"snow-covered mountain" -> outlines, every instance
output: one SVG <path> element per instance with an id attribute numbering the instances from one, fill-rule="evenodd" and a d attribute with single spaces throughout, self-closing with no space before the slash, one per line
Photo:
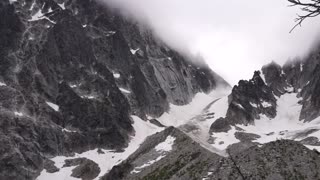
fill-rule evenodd
<path id="1" fill-rule="evenodd" d="M 318 55 L 320 51 L 316 49 L 310 56 L 303 61 L 290 61 L 282 67 L 273 62 L 263 67 L 261 71 L 254 72 L 253 78 L 248 81 L 242 81 L 230 91 L 226 89 L 217 89 L 208 94 L 197 94 L 190 104 L 183 106 L 170 106 L 170 110 L 155 120 L 163 125 L 170 126 L 166 131 L 173 131 L 173 135 L 167 135 L 165 131 L 150 137 L 141 145 L 139 149 L 126 160 L 115 167 L 102 178 L 107 180 L 116 179 L 318 179 L 320 142 L 319 143 L 320 117 L 315 115 L 317 107 L 318 91 L 316 89 L 319 83 L 317 74 L 320 61 Z M 165 138 L 171 136 L 184 140 L 174 142 L 171 152 L 157 161 L 156 156 L 150 156 L 159 142 L 166 142 Z M 141 165 L 141 161 L 146 162 L 152 162 Z M 134 171 L 138 168 L 139 172 Z"/>
<path id="2" fill-rule="evenodd" d="M 188 104 L 196 94 L 200 92 L 207 93 L 219 86 L 229 86 L 224 80 L 208 68 L 203 62 L 201 66 L 193 63 L 187 59 L 198 57 L 185 57 L 175 51 L 153 36 L 152 32 L 144 26 L 128 20 L 117 12 L 94 1 L 72 0 L 19 0 L 15 1 L 3 0 L 0 4 L 0 108 L 1 123 L 0 140 L 1 144 L 0 157 L 1 166 L 0 171 L 0 179 L 41 179 L 42 175 L 47 178 L 42 170 L 49 173 L 54 177 L 54 172 L 58 171 L 62 173 L 70 169 L 74 169 L 74 164 L 81 164 L 78 168 L 90 168 L 101 169 L 91 176 L 103 175 L 114 165 L 124 159 L 136 150 L 146 137 L 159 130 L 152 124 L 146 121 L 148 116 L 157 118 L 170 109 L 168 104 L 181 105 Z M 90 154 L 100 148 L 99 153 L 105 152 L 106 156 L 88 159 L 70 160 L 69 165 L 62 165 L 54 164 L 55 157 L 66 156 L 71 156 L 85 153 Z M 125 151 L 113 160 L 109 158 L 118 151 Z M 97 159 L 114 162 L 97 165 Z"/>
<path id="3" fill-rule="evenodd" d="M 30 179 L 46 180 L 65 179 L 104 179 L 108 180 L 127 179 L 296 179 L 320 179 L 320 160 L 319 153 L 316 149 L 320 150 L 320 93 L 320 49 L 315 49 L 305 60 L 288 62 L 282 67 L 273 62 L 255 72 L 251 80 L 242 80 L 233 88 L 203 62 L 199 64 L 193 63 L 202 61 L 199 57 L 185 56 L 172 49 L 160 40 L 145 26 L 123 16 L 116 10 L 104 6 L 93 0 L 2 0 L 0 4 L 0 128 L 0 180 L 13 179 L 21 180 Z"/>

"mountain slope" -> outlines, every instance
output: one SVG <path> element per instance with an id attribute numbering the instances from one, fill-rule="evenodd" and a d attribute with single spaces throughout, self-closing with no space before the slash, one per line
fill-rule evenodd
<path id="1" fill-rule="evenodd" d="M 291 61 L 282 66 L 273 62 L 263 67 L 261 72 L 255 71 L 252 80 L 242 80 L 231 90 L 228 84 L 196 57 L 184 56 L 172 49 L 160 40 L 146 27 L 122 16 L 118 11 L 104 6 L 93 0 L 23 0 L 13 1 L 5 0 L 0 3 L 0 141 L 3 145 L 0 149 L 0 179 L 145 179 L 319 179 L 319 153 L 310 149 L 320 149 L 319 104 L 319 50 L 315 49 L 304 61 Z"/>
<path id="2" fill-rule="evenodd" d="M 1 162 L 0 179 L 35 179 L 44 167 L 50 172 L 60 170 L 52 166 L 52 161 L 47 159 L 57 156 L 68 156 L 100 148 L 107 150 L 117 150 L 125 148 L 130 145 L 131 136 L 139 129 L 134 129 L 131 114 L 146 120 L 147 116 L 158 117 L 169 109 L 169 104 L 183 105 L 189 103 L 195 94 L 199 92 L 209 92 L 220 84 L 228 86 L 226 82 L 205 65 L 199 66 L 193 63 L 155 38 L 148 29 L 121 16 L 115 11 L 107 8 L 93 1 L 71 0 L 23 0 L 13 1 L 5 0 L 0 2 L 0 121 L 1 127 L 0 142 L 5 145 L 0 148 L 0 158 Z M 82 167 L 97 167 L 94 163 L 83 158 L 70 163 L 78 163 Z M 97 175 L 96 169 L 92 174 Z"/>
<path id="3" fill-rule="evenodd" d="M 222 157 L 203 148 L 180 130 L 170 127 L 164 131 L 148 138 L 135 153 L 130 156 L 127 160 L 116 166 L 107 174 L 102 179 L 106 180 L 121 179 L 155 179 L 159 180 L 172 179 L 203 179 L 207 180 L 212 179 L 311 179 L 315 179 L 319 178 L 319 173 L 320 157 L 318 152 L 310 150 L 299 143 L 294 141 L 284 140 L 268 143 L 260 147 L 256 145 L 248 146 L 245 151 L 237 151 L 240 147 L 232 147 L 228 152 L 229 157 Z M 162 146 L 164 143 L 166 148 L 165 152 L 157 147 Z M 169 142 L 168 139 L 174 139 Z"/>

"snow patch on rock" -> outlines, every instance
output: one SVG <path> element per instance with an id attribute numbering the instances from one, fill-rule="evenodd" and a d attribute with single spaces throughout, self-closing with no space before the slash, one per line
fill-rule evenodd
<path id="1" fill-rule="evenodd" d="M 15 116 L 19 116 L 20 117 L 24 116 L 24 114 L 20 112 L 15 111 L 14 114 Z"/>
<path id="2" fill-rule="evenodd" d="M 245 110 L 245 109 L 242 105 L 237 103 L 232 103 L 241 109 Z"/>
<path id="3" fill-rule="evenodd" d="M 135 49 L 130 49 L 130 52 L 134 55 L 141 49 L 139 48 Z"/>
<path id="4" fill-rule="evenodd" d="M 82 95 L 81 98 L 86 99 L 95 99 L 96 97 L 92 95 Z"/>
<path id="5" fill-rule="evenodd" d="M 9 3 L 12 4 L 15 2 L 17 2 L 17 0 L 9 0 Z"/>
<path id="6" fill-rule="evenodd" d="M 54 24 L 55 24 L 57 23 L 53 21 L 42 13 L 42 9 L 39 9 L 38 12 L 37 12 L 33 15 L 32 15 L 31 19 L 27 20 L 30 22 L 38 21 L 43 19 L 47 19 L 49 21 Z"/>
<path id="7" fill-rule="evenodd" d="M 172 150 L 172 145 L 173 145 L 176 138 L 172 136 L 168 136 L 165 141 L 157 145 L 155 148 L 156 151 L 164 152 L 168 152 Z"/>
<path id="8" fill-rule="evenodd" d="M 65 2 L 64 2 L 60 4 L 58 4 L 61 8 L 61 9 L 65 10 L 66 9 L 65 6 Z"/>
<path id="9" fill-rule="evenodd" d="M 118 73 L 113 73 L 114 78 L 118 79 L 119 77 L 120 79 L 120 74 Z"/>
<path id="10" fill-rule="evenodd" d="M 250 105 L 253 107 L 258 108 L 258 105 L 254 103 L 250 102 Z"/>
<path id="11" fill-rule="evenodd" d="M 55 104 L 50 102 L 46 102 L 46 104 L 56 111 L 58 112 L 59 110 L 59 106 Z"/>
<path id="12" fill-rule="evenodd" d="M 119 88 L 121 92 L 128 94 L 132 93 L 130 91 L 123 88 Z"/>
<path id="13" fill-rule="evenodd" d="M 272 107 L 272 104 L 268 102 L 264 101 L 260 104 L 265 108 Z"/>
<path id="14" fill-rule="evenodd" d="M 36 0 L 33 0 L 33 2 L 29 10 L 31 11 L 31 9 L 32 11 L 36 3 Z"/>
<path id="15" fill-rule="evenodd" d="M 150 160 L 146 163 L 140 166 L 134 168 L 131 172 L 131 174 L 137 173 L 141 172 L 142 169 L 151 165 L 165 157 L 172 149 L 172 147 L 176 138 L 170 135 L 166 138 L 166 140 L 158 144 L 155 148 L 156 151 L 162 154 L 155 159 L 151 160 Z"/>
<path id="16" fill-rule="evenodd" d="M 72 131 L 68 129 L 64 128 L 61 130 L 64 132 L 75 133 L 77 131 Z"/>
<path id="17" fill-rule="evenodd" d="M 142 172 L 140 171 L 146 167 L 151 166 L 151 165 L 165 157 L 166 156 L 162 155 L 158 157 L 154 160 L 151 160 L 141 166 L 135 167 L 134 170 L 133 169 L 130 173 L 132 174 Z"/>

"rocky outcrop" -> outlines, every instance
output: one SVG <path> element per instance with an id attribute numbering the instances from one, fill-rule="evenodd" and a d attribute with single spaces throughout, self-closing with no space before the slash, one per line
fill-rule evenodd
<path id="1" fill-rule="evenodd" d="M 211 164 L 219 161 L 222 157 L 212 153 L 202 147 L 181 131 L 172 127 L 170 127 L 165 130 L 148 138 L 135 153 L 134 153 L 125 161 L 119 165 L 114 167 L 111 171 L 102 178 L 104 180 L 145 179 L 157 179 L 161 180 L 168 179 L 200 179 L 200 177 L 205 176 Z M 161 155 L 157 154 L 157 146 L 165 141 L 169 137 L 173 137 L 174 139 L 171 149 L 165 154 Z"/>
<path id="2" fill-rule="evenodd" d="M 294 141 L 282 140 L 265 144 L 260 149 L 258 146 L 254 146 L 238 154 L 230 154 L 230 157 L 224 160 L 217 166 L 211 168 L 214 169 L 208 179 L 310 179 L 319 179 L 319 172 L 320 158 L 318 153 L 308 149 L 299 143 Z M 230 164 L 232 167 L 228 167 Z"/>
<path id="3" fill-rule="evenodd" d="M 65 160 L 65 165 L 64 163 L 63 167 L 69 167 L 76 166 L 72 171 L 71 177 L 79 178 L 83 180 L 91 180 L 95 178 L 99 175 L 100 171 L 99 165 L 94 162 L 94 161 L 86 159 L 87 158 L 77 158 L 75 159 L 71 159 Z"/>
<path id="4" fill-rule="evenodd" d="M 249 142 L 234 144 L 227 149 L 228 157 L 222 157 L 208 151 L 192 140 L 179 130 L 170 127 L 164 131 L 148 138 L 137 151 L 133 154 L 125 161 L 119 165 L 114 167 L 109 173 L 105 175 L 102 179 L 106 180 L 111 179 L 170 179 L 174 180 L 183 179 L 272 179 L 315 179 L 319 178 L 319 173 L 320 157 L 318 152 L 310 150 L 298 142 L 287 140 L 281 140 L 269 143 L 262 146 Z M 161 159 L 148 165 L 149 160 L 157 157 L 152 153 L 157 145 L 165 140 L 168 136 L 172 136 L 176 137 L 172 150 Z M 145 166 L 140 166 L 142 162 Z M 136 171 L 139 167 L 144 167 Z"/>
<path id="5" fill-rule="evenodd" d="M 275 95 L 278 96 L 280 96 L 286 92 L 287 84 L 287 82 L 283 71 L 281 66 L 278 64 L 274 62 L 270 62 L 272 63 L 266 65 L 262 67 L 262 73 L 264 77 L 266 85 L 270 87 Z"/>
<path id="6" fill-rule="evenodd" d="M 229 107 L 225 118 L 219 118 L 212 124 L 210 129 L 210 133 L 215 132 L 226 132 L 231 129 L 230 125 L 242 124 L 246 125 L 250 124 L 254 124 L 254 120 L 260 118 L 260 115 L 264 115 L 271 118 L 275 117 L 276 113 L 276 99 L 271 88 L 265 84 L 263 80 L 260 75 L 260 71 L 256 71 L 252 79 L 248 81 L 241 80 L 238 85 L 234 87 L 231 93 L 228 98 L 229 103 Z"/>
<path id="7" fill-rule="evenodd" d="M 311 121 L 320 116 L 319 110 L 320 108 L 320 98 L 319 94 L 320 82 L 320 58 L 319 54 L 320 50 L 318 49 L 317 49 L 308 57 L 303 66 L 303 74 L 301 78 L 304 86 L 302 88 L 301 93 L 300 93 L 303 98 L 302 105 L 303 103 L 302 111 L 300 116 L 300 120 Z"/>

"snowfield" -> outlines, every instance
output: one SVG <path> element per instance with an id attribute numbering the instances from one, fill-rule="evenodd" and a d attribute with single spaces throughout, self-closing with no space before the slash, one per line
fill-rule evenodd
<path id="1" fill-rule="evenodd" d="M 220 150 L 208 143 L 210 126 L 216 120 L 221 117 L 225 117 L 228 107 L 228 96 L 232 90 L 228 88 L 220 88 L 222 89 L 217 89 L 208 94 L 202 93 L 198 93 L 188 105 L 180 106 L 172 105 L 171 103 L 169 112 L 165 113 L 159 118 L 156 119 L 166 126 L 173 126 L 178 128 L 190 136 L 194 140 L 200 143 L 201 146 L 207 149 L 212 152 L 216 153 L 223 156 L 226 156 L 225 152 Z"/>
<path id="2" fill-rule="evenodd" d="M 139 148 L 140 144 L 144 142 L 145 138 L 157 132 L 164 130 L 164 128 L 160 128 L 148 122 L 142 120 L 138 117 L 132 116 L 134 122 L 133 126 L 136 131 L 135 135 L 131 137 L 131 140 L 127 148 L 122 152 L 117 152 L 113 150 L 107 150 L 101 149 L 106 154 L 98 154 L 97 149 L 85 152 L 81 154 L 77 154 L 72 157 L 58 156 L 52 159 L 55 163 L 55 165 L 61 170 L 55 173 L 47 173 L 46 170 L 43 170 L 37 180 L 73 180 L 78 178 L 71 177 L 73 167 L 68 167 L 62 168 L 66 159 L 82 158 L 83 157 L 91 160 L 97 163 L 100 167 L 101 171 L 99 175 L 96 179 L 98 179 L 105 174 L 110 171 L 112 167 L 120 163 L 124 160 Z"/>
<path id="3" fill-rule="evenodd" d="M 260 115 L 260 119 L 256 119 L 254 125 L 236 125 L 244 131 L 237 131 L 234 127 L 226 133 L 215 133 L 211 136 L 215 138 L 215 144 L 212 145 L 220 150 L 224 150 L 230 145 L 240 141 L 234 137 L 235 132 L 239 132 L 252 133 L 260 136 L 261 137 L 253 141 L 263 144 L 280 139 L 289 139 L 299 141 L 307 137 L 313 136 L 320 138 L 320 132 L 316 130 L 320 130 L 320 117 L 310 122 L 299 121 L 299 118 L 302 107 L 298 102 L 302 99 L 297 98 L 297 93 L 289 93 L 281 96 L 277 101 L 277 114 L 274 119 L 270 119 L 264 115 Z M 320 150 L 320 147 L 312 146 L 305 146 L 311 149 L 315 148 Z M 315 132 L 311 133 L 305 133 L 315 128 Z M 223 144 L 219 144 L 219 142 L 223 142 Z"/>
<path id="4" fill-rule="evenodd" d="M 192 101 L 188 105 L 180 106 L 175 105 L 171 104 L 169 112 L 164 113 L 161 117 L 156 119 L 164 125 L 169 126 L 180 127 L 178 126 L 184 125 L 190 122 L 191 119 L 202 114 L 206 107 L 215 101 L 218 100 L 219 105 L 217 106 L 213 105 L 216 109 L 218 115 L 225 116 L 225 113 L 228 106 L 227 102 L 227 95 L 230 94 L 230 89 L 218 89 L 213 91 L 209 94 L 201 93 L 196 94 Z M 211 121 L 209 122 L 205 122 L 204 124 L 211 126 L 211 123 L 215 121 Z"/>

